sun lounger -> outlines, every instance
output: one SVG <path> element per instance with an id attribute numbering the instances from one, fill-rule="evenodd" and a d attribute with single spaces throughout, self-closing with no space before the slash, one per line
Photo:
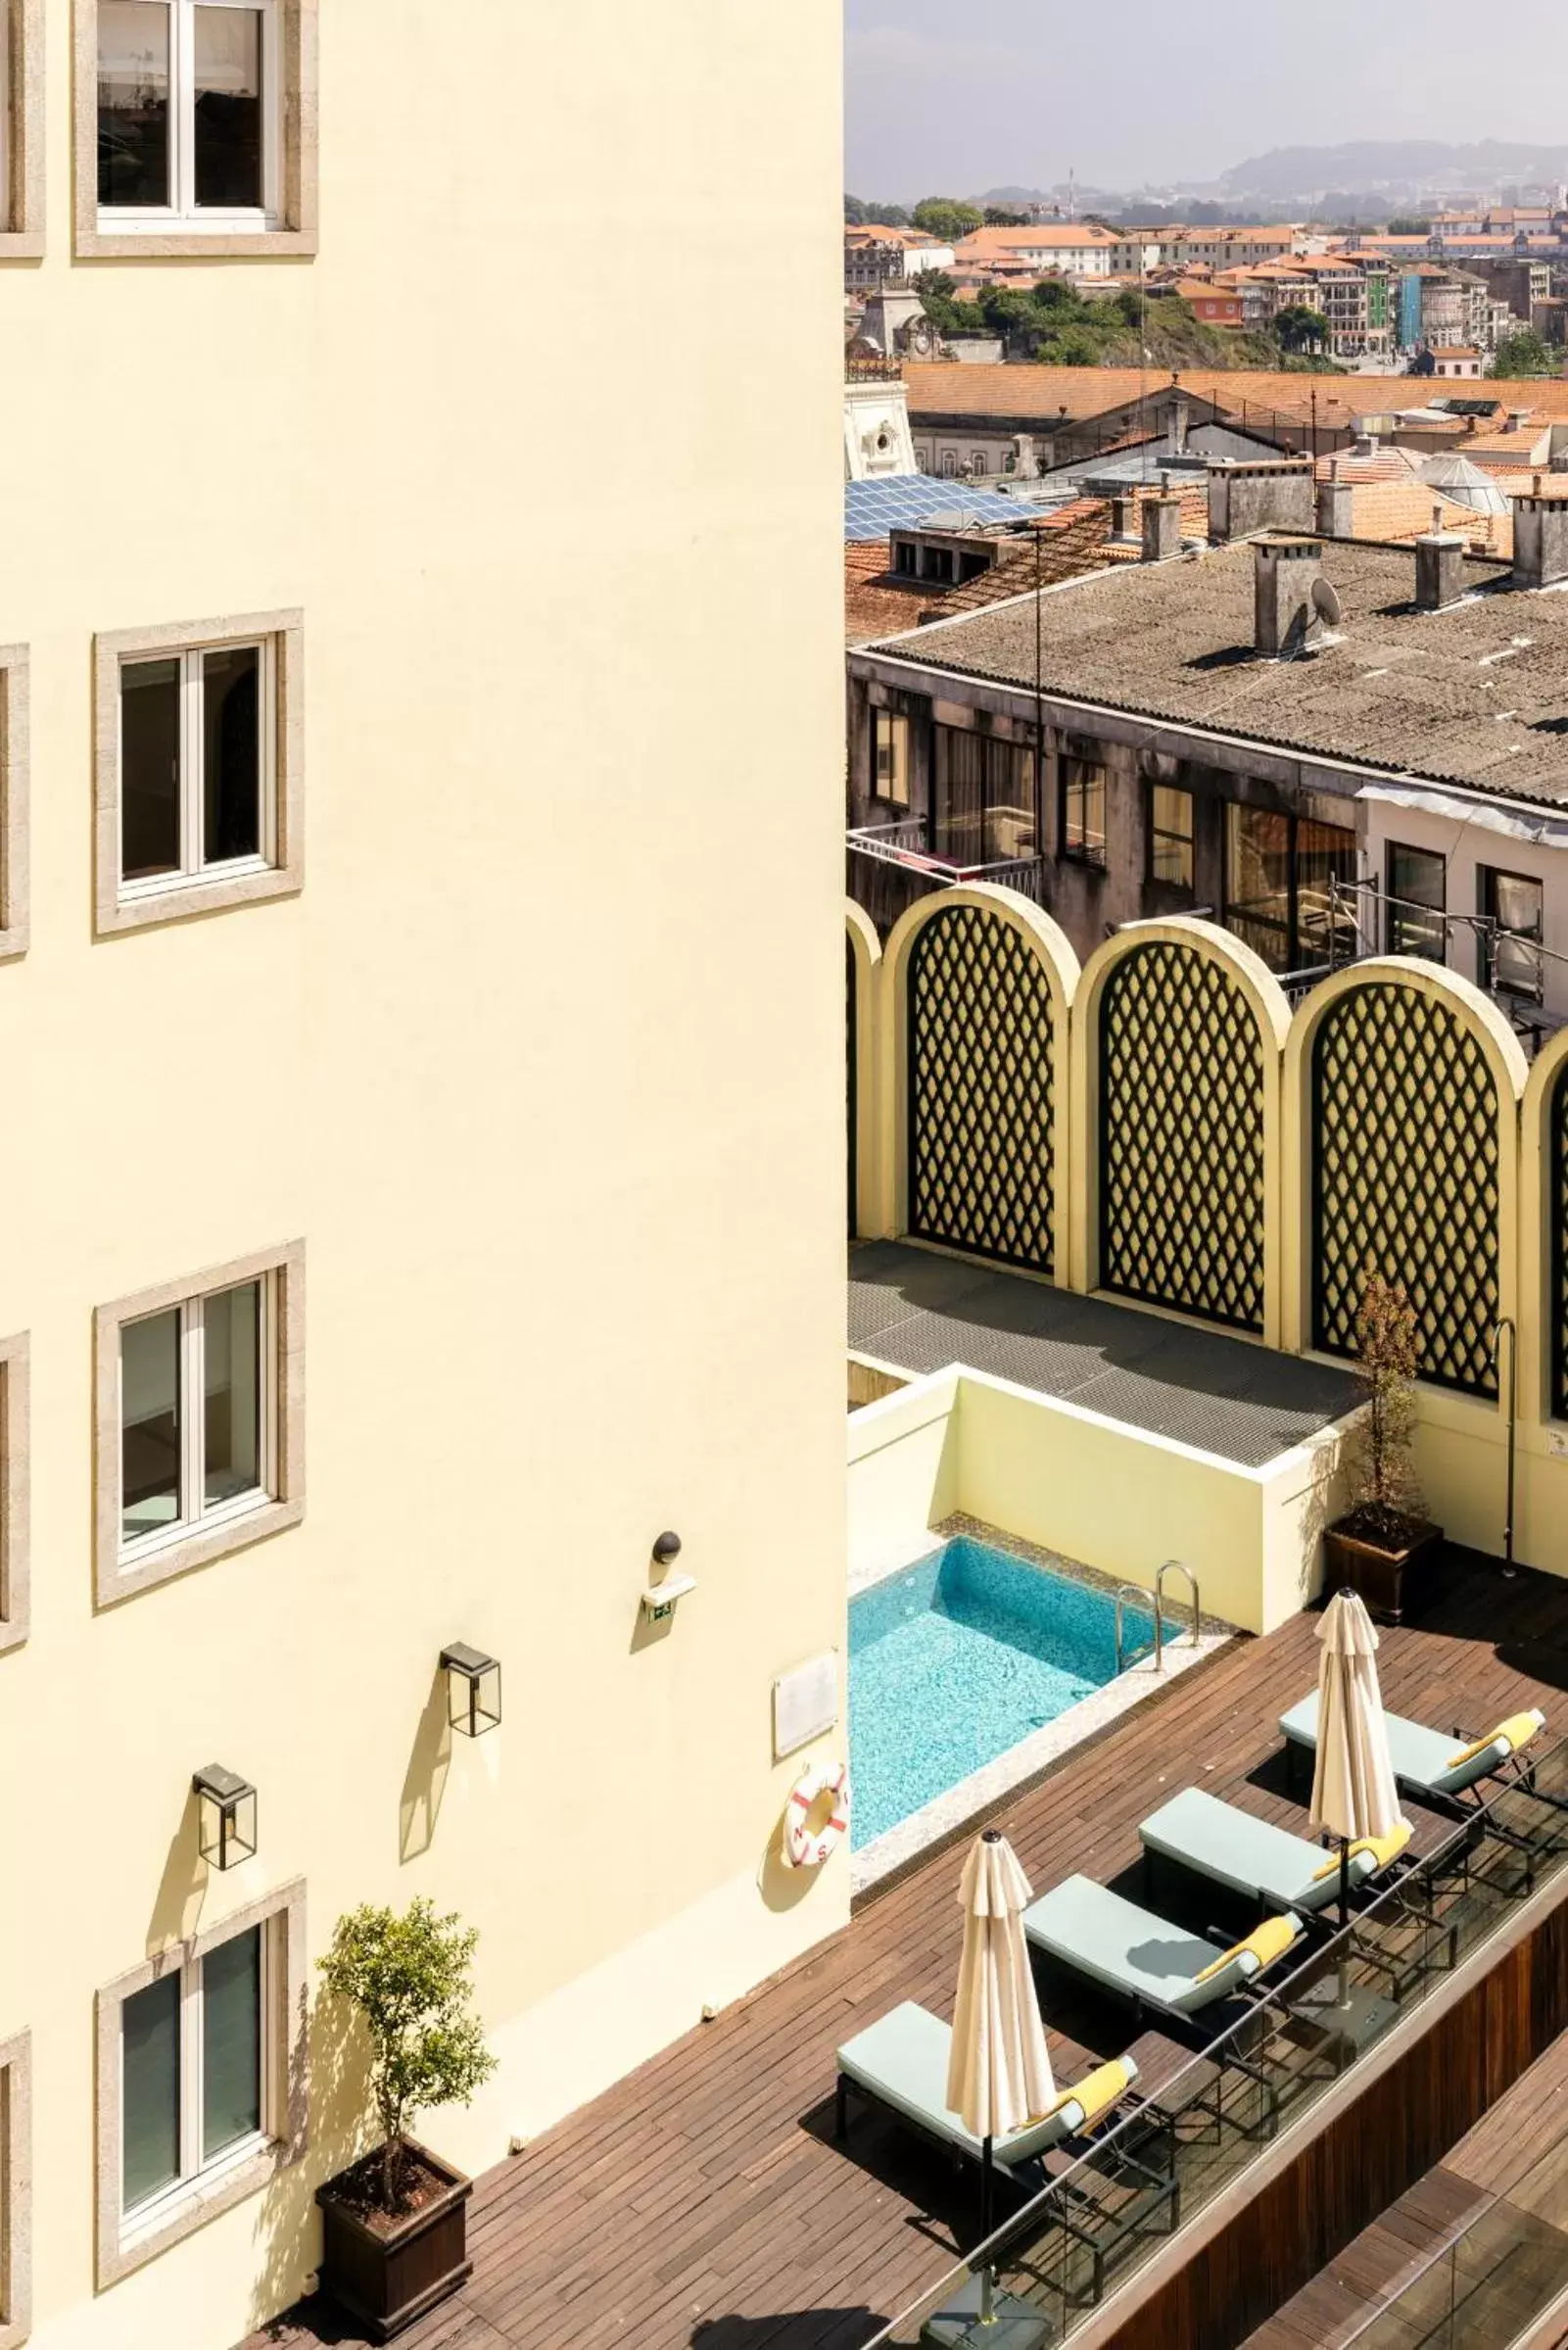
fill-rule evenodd
<path id="1" fill-rule="evenodd" d="M 979 2163 L 983 2144 L 945 2104 L 952 2028 L 914 2002 L 905 2001 L 838 2049 L 835 2126 L 840 2137 L 847 2127 L 847 2097 L 849 2090 L 895 2113 L 931 2137 Z M 1049 2150 L 1094 2127 L 1125 2097 L 1138 2073 L 1130 2056 L 1105 2064 L 1060 2095 L 1049 2114 L 1023 2131 L 993 2141 L 992 2165 L 1010 2176 L 1024 2170 Z"/>
<path id="2" fill-rule="evenodd" d="M 1084 1877 L 1075 1875 L 1032 1904 L 1022 1917 L 1025 1936 L 1042 1952 L 1145 2010 L 1187 2017 L 1240 1990 L 1293 1948 L 1304 1933 L 1301 1919 L 1292 1913 L 1267 1919 L 1252 1934 L 1223 1951 Z"/>
<path id="3" fill-rule="evenodd" d="M 1509 1763 L 1544 1728 L 1544 1714 L 1532 1708 L 1501 1723 L 1485 1738 L 1468 1742 L 1459 1734 L 1448 1735 L 1391 1713 L 1385 1714 L 1390 1755 L 1397 1781 L 1420 1798 L 1455 1798 Z M 1319 1694 L 1315 1691 L 1280 1718 L 1289 1756 L 1315 1755 Z"/>
<path id="4" fill-rule="evenodd" d="M 1192 1787 L 1177 1796 L 1139 1827 L 1147 1863 L 1153 1855 L 1175 1863 L 1273 1910 L 1317 1911 L 1338 1898 L 1341 1877 L 1340 1853 L 1255 1817 L 1202 1790 Z M 1349 1878 L 1352 1890 L 1390 1866 L 1409 1842 L 1411 1825 L 1403 1821 L 1387 1839 L 1362 1839 L 1351 1846 Z"/>

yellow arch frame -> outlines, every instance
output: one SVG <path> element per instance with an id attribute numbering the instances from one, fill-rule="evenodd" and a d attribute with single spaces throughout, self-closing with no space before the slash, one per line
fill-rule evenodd
<path id="1" fill-rule="evenodd" d="M 1100 1029 L 1105 987 L 1127 956 L 1150 944 L 1170 944 L 1219 967 L 1247 1001 L 1258 1029 L 1262 1066 L 1263 1125 L 1264 1310 L 1260 1343 L 1278 1348 L 1282 1323 L 1281 1163 L 1283 1055 L 1291 1025 L 1290 1005 L 1276 978 L 1254 950 L 1219 926 L 1192 916 L 1130 925 L 1106 941 L 1085 965 L 1074 1001 L 1072 1023 L 1072 1130 L 1078 1142 L 1071 1164 L 1071 1223 L 1075 1240 L 1071 1286 L 1089 1292 L 1099 1287 L 1100 1101 Z"/>
<path id="2" fill-rule="evenodd" d="M 1077 1147 L 1070 1098 L 1070 1018 L 1081 972 L 1077 957 L 1063 930 L 1031 900 L 1015 890 L 988 884 L 947 888 L 917 901 L 902 916 L 887 938 L 880 965 L 882 1052 L 878 1147 L 886 1232 L 903 1234 L 908 1224 L 908 964 L 920 932 L 938 915 L 967 905 L 997 917 L 1016 931 L 1037 957 L 1046 975 L 1052 1002 L 1052 1071 L 1054 1114 L 1052 1183 L 1053 1277 L 1060 1286 L 1070 1286 L 1067 1270 L 1072 1262 L 1069 1175 Z"/>
<path id="3" fill-rule="evenodd" d="M 879 971 L 883 952 L 873 921 L 855 900 L 845 900 L 846 935 L 853 957 L 855 995 L 855 1090 L 847 1112 L 854 1122 L 856 1191 L 850 1229 L 861 1237 L 884 1237 L 888 1228 L 880 1223 L 878 1149 L 879 1127 L 878 1112 L 880 1093 L 883 1046 Z"/>

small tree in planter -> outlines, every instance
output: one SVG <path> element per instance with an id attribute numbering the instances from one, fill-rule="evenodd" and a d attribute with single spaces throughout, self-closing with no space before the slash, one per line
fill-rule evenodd
<path id="1" fill-rule="evenodd" d="M 478 1933 L 420 1897 L 404 1914 L 367 1904 L 341 1917 L 320 1969 L 328 1990 L 356 2008 L 371 2043 L 370 2090 L 383 2134 L 378 2151 L 318 2190 L 324 2230 L 323 2278 L 336 2297 L 384 2340 L 459 2284 L 467 2274 L 464 2208 L 470 2183 L 408 2137 L 416 2114 L 448 2103 L 467 2103 L 496 2067 L 472 2005 L 471 1965 Z"/>
<path id="2" fill-rule="evenodd" d="M 1353 1506 L 1325 1537 L 1330 1578 L 1357 1591 L 1376 1611 L 1400 1621 L 1406 1600 L 1405 1583 L 1411 1569 L 1436 1552 L 1442 1532 L 1428 1520 L 1413 1463 L 1419 1347 L 1415 1312 L 1404 1290 L 1369 1267 L 1356 1316 L 1357 1375 L 1366 1403 L 1355 1451 Z"/>

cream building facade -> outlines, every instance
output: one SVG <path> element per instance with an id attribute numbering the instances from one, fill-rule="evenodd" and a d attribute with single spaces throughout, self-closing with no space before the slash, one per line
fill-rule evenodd
<path id="1" fill-rule="evenodd" d="M 9 360 L 0 584 L 0 1031 L 12 1142 L 0 1288 L 0 1754 L 5 1918 L 0 1927 L 0 2344 L 219 2350 L 293 2299 L 315 2263 L 314 2187 L 367 2140 L 356 2062 L 313 1990 L 314 1963 L 344 1908 L 426 1894 L 481 1930 L 476 1988 L 499 2068 L 472 2109 L 428 2117 L 429 2141 L 470 2170 L 494 2161 L 843 1921 L 848 1868 L 789 1879 L 771 1856 L 787 1786 L 843 1732 L 775 1754 L 775 1679 L 844 1647 L 838 560 L 839 29 L 832 12 L 415 0 L 394 12 L 291 1 L 24 0 L 10 8 L 0 309 Z M 630 350 L 659 347 L 626 433 L 627 371 L 541 356 L 517 224 L 578 235 L 626 184 L 614 207 Z M 202 1860 L 193 1774 L 215 1760 L 257 1789 L 257 1853 L 223 1872 Z M 794 693 L 759 731 L 741 667 L 712 657 L 739 614 L 789 639 Z M 438 1656 L 456 1640 L 500 1660 L 503 1719 L 485 1739 L 452 1736 Z M 641 1604 L 666 1528 L 696 1587 L 656 1624 Z M 747 352 L 746 431 L 715 433 L 738 348 Z M 768 887 L 733 888 L 737 821 Z"/>

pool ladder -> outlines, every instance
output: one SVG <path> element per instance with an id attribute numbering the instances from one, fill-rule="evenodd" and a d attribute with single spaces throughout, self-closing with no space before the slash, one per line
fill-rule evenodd
<path id="1" fill-rule="evenodd" d="M 1201 1645 L 1201 1597 L 1197 1577 L 1183 1561 L 1173 1559 L 1164 1562 L 1158 1571 L 1154 1587 L 1154 1656 L 1156 1673 L 1162 1672 L 1164 1641 L 1164 1587 L 1166 1576 L 1173 1572 L 1185 1578 L 1190 1591 L 1192 1615 L 1191 1634 L 1192 1646 Z M 1118 1678 L 1124 1668 L 1124 1604 L 1129 1597 L 1141 1607 L 1147 1603 L 1148 1594 L 1144 1588 L 1125 1583 L 1117 1591 L 1115 1620 L 1116 1671 Z"/>

